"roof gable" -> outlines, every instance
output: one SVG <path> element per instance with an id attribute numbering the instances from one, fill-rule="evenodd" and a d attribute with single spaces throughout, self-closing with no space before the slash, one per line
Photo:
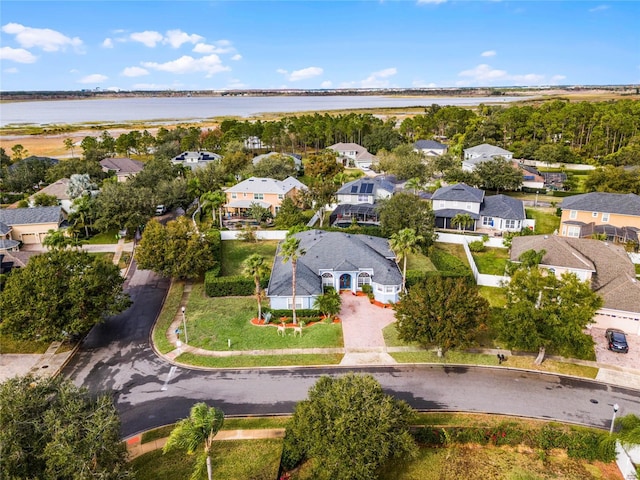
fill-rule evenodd
<path id="1" fill-rule="evenodd" d="M 561 208 L 564 209 L 611 213 L 636 216 L 640 216 L 640 196 L 630 193 L 626 194 L 599 192 L 592 192 L 590 193 L 582 194 L 564 198 L 561 204 Z"/>
<path id="2" fill-rule="evenodd" d="M 524 220 L 526 217 L 523 201 L 502 194 L 492 196 L 485 196 L 480 211 L 480 215 L 485 216 L 497 217 L 505 219 Z"/>
<path id="3" fill-rule="evenodd" d="M 467 185 L 463 183 L 457 184 L 439 188 L 432 196 L 432 200 L 443 200 L 468 202 L 482 203 L 484 196 L 484 191 Z"/>

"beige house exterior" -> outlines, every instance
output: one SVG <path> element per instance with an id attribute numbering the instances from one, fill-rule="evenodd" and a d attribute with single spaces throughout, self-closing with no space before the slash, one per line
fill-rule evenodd
<path id="1" fill-rule="evenodd" d="M 592 288 L 603 300 L 603 305 L 596 313 L 592 322 L 599 328 L 617 328 L 633 335 L 640 335 L 640 281 L 636 278 L 634 266 L 625 250 L 621 246 L 599 240 L 540 235 L 513 237 L 510 255 L 512 261 L 517 261 L 522 253 L 529 250 L 546 251 L 539 266 L 558 277 L 564 273 L 573 273 L 582 281 L 589 281 Z"/>
<path id="2" fill-rule="evenodd" d="M 298 191 L 308 188 L 295 178 L 289 177 L 282 181 L 269 178 L 252 177 L 224 190 L 227 202 L 224 206 L 227 217 L 236 216 L 246 216 L 252 205 L 257 204 L 269 210 L 273 216 L 277 215 L 283 200 L 287 197 L 294 198 Z"/>
<path id="3" fill-rule="evenodd" d="M 584 194 L 568 197 L 564 199 L 561 205 L 562 213 L 559 235 L 565 237 L 581 238 L 590 237 L 595 234 L 606 234 L 609 241 L 628 242 L 637 242 L 640 229 L 640 196 L 633 194 L 622 194 L 598 192 Z"/>
<path id="4" fill-rule="evenodd" d="M 0 230 L 5 233 L 6 238 L 26 244 L 41 244 L 49 230 L 58 230 L 65 219 L 60 205 L 51 207 L 39 207 L 27 208 L 5 209 L 0 209 Z"/>

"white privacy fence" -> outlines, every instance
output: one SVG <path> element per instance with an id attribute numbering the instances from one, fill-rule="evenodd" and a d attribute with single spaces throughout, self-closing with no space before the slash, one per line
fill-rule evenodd
<path id="1" fill-rule="evenodd" d="M 634 480 L 638 479 L 636 473 L 636 469 L 633 462 L 631 453 L 635 452 L 637 454 L 639 453 L 640 447 L 634 447 L 628 450 L 622 447 L 622 445 L 618 442 L 616 442 L 616 461 L 617 465 L 625 480 Z"/>
<path id="2" fill-rule="evenodd" d="M 467 242 L 459 242 L 463 247 L 472 271 L 476 284 L 480 286 L 501 287 L 505 283 L 509 283 L 509 277 L 505 276 L 482 274 L 479 272 L 472 255 Z M 476 236 L 470 241 L 479 240 Z M 447 242 L 451 244 L 456 242 Z M 468 239 L 468 236 L 464 237 Z M 500 246 L 504 248 L 501 244 Z"/>

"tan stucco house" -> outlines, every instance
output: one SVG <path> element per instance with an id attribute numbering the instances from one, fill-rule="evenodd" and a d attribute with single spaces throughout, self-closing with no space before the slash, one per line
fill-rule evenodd
<path id="1" fill-rule="evenodd" d="M 561 205 L 562 214 L 559 235 L 564 237 L 587 238 L 597 235 L 606 235 L 608 240 L 623 243 L 629 242 L 637 244 L 640 236 L 640 196 L 631 193 L 625 194 L 598 192 L 586 193 L 565 198 Z"/>
<path id="2" fill-rule="evenodd" d="M 590 282 L 592 288 L 603 300 L 603 306 L 595 313 L 594 322 L 599 328 L 620 328 L 629 334 L 640 335 L 640 283 L 636 278 L 634 266 L 625 250 L 620 246 L 612 243 L 591 239 L 571 238 L 552 235 L 516 236 L 512 241 L 510 256 L 512 261 L 517 261 L 522 253 L 529 250 L 546 251 L 539 266 L 558 276 L 567 272 L 575 274 L 580 280 Z"/>
<path id="3" fill-rule="evenodd" d="M 26 244 L 41 244 L 49 230 L 58 230 L 65 219 L 63 212 L 60 206 L 52 206 L 48 207 L 19 208 L 11 209 L 0 209 L 0 230 L 5 240 L 12 240 Z"/>
<path id="4" fill-rule="evenodd" d="M 277 215 L 280 206 L 285 197 L 294 198 L 298 191 L 308 188 L 304 184 L 291 176 L 282 181 L 269 178 L 251 177 L 225 190 L 226 198 L 226 203 L 224 206 L 227 216 L 245 216 L 254 203 L 269 209 L 273 216 Z"/>
<path id="5" fill-rule="evenodd" d="M 120 158 L 106 158 L 100 161 L 100 164 L 103 172 L 115 174 L 118 182 L 123 182 L 136 175 L 144 169 L 144 163 L 127 157 Z"/>

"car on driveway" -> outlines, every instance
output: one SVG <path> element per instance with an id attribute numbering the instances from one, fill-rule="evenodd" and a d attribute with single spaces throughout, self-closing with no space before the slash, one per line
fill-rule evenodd
<path id="1" fill-rule="evenodd" d="M 605 336 L 607 339 L 608 345 L 608 349 L 615 352 L 628 353 L 629 349 L 625 333 L 621 330 L 609 328 L 605 331 Z"/>

